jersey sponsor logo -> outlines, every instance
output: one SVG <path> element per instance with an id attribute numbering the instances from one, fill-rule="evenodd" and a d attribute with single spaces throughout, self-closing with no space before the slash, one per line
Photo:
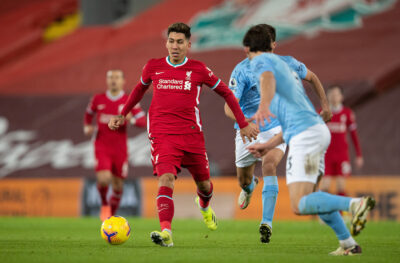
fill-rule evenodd
<path id="1" fill-rule="evenodd" d="M 346 124 L 341 122 L 329 122 L 327 125 L 331 133 L 342 133 L 346 132 Z"/>
<path id="2" fill-rule="evenodd" d="M 99 118 L 99 122 L 103 124 L 108 124 L 110 120 L 114 115 L 112 114 L 107 114 L 101 113 L 103 114 L 100 114 Z"/>
<path id="3" fill-rule="evenodd" d="M 191 89 L 191 82 L 186 80 L 187 81 L 172 79 L 160 79 L 156 87 L 158 88 L 156 89 L 167 90 L 181 90 L 190 91 Z"/>

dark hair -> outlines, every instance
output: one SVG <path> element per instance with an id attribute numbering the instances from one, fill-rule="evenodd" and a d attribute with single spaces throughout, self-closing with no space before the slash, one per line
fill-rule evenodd
<path id="1" fill-rule="evenodd" d="M 272 50 L 271 45 L 272 39 L 271 35 L 268 30 L 264 26 L 260 25 L 256 25 L 252 27 L 246 32 L 246 33 L 243 39 L 243 45 L 250 48 L 250 52 L 256 52 L 260 51 L 263 52 L 267 52 Z"/>
<path id="2" fill-rule="evenodd" d="M 264 28 L 264 29 L 268 31 L 271 37 L 272 42 L 275 42 L 276 40 L 276 29 L 272 26 L 268 24 L 260 24 L 258 25 Z"/>
<path id="3" fill-rule="evenodd" d="M 327 89 L 328 92 L 332 90 L 337 88 L 337 90 L 338 88 L 343 95 L 344 91 L 344 90 L 340 85 L 336 84 L 332 84 L 334 85 L 330 85 Z"/>
<path id="4" fill-rule="evenodd" d="M 168 28 L 167 35 L 168 37 L 171 32 L 182 33 L 184 34 L 186 39 L 190 39 L 191 35 L 191 31 L 190 33 L 191 28 L 187 25 L 185 23 L 179 22 L 177 23 L 171 24 Z"/>

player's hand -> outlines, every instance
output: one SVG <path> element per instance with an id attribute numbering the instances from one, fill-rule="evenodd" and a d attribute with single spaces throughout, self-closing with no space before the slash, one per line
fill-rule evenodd
<path id="1" fill-rule="evenodd" d="M 364 161 L 363 157 L 356 157 L 355 162 L 356 167 L 357 169 L 361 169 L 362 168 L 364 164 Z"/>
<path id="2" fill-rule="evenodd" d="M 328 108 L 326 109 L 322 109 L 321 113 L 320 111 L 320 115 L 326 124 L 327 123 L 331 120 L 331 119 L 333 115 L 330 109 Z"/>
<path id="3" fill-rule="evenodd" d="M 84 134 L 87 136 L 92 136 L 94 132 L 95 128 L 93 125 L 84 125 L 83 130 Z"/>
<path id="4" fill-rule="evenodd" d="M 268 142 L 262 144 L 258 143 L 248 146 L 247 148 L 252 155 L 257 158 L 260 158 L 266 154 L 271 150 L 271 147 L 269 147 Z"/>
<path id="5" fill-rule="evenodd" d="M 252 139 L 256 140 L 259 132 L 259 130 L 258 126 L 254 123 L 250 122 L 247 126 L 241 129 L 240 128 L 240 133 L 243 143 L 246 143 L 246 136 L 251 143 Z"/>
<path id="6" fill-rule="evenodd" d="M 112 130 L 116 130 L 121 127 L 124 123 L 125 121 L 125 117 L 122 115 L 117 115 L 119 116 L 115 116 L 111 117 L 110 122 L 109 120 L 108 127 Z"/>
<path id="7" fill-rule="evenodd" d="M 275 118 L 276 116 L 270 112 L 269 108 L 267 107 L 259 107 L 257 111 L 253 117 L 250 119 L 255 120 L 256 120 L 256 123 L 260 126 L 264 126 L 265 124 L 264 120 L 265 118 L 268 122 L 269 123 L 271 122 L 270 117 Z"/>

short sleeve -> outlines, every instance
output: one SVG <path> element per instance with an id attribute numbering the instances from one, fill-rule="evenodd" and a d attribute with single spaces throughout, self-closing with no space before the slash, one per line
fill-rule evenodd
<path id="1" fill-rule="evenodd" d="M 292 67 L 295 72 L 296 72 L 301 79 L 305 79 L 305 78 L 307 74 L 307 68 L 304 63 L 301 62 L 292 57 Z"/>
<path id="2" fill-rule="evenodd" d="M 242 97 L 245 86 L 246 88 L 247 82 L 247 81 L 244 74 L 241 69 L 237 67 L 239 66 L 236 66 L 231 75 L 229 83 L 229 88 L 234 94 L 237 99 L 239 99 Z"/>
<path id="3" fill-rule="evenodd" d="M 143 68 L 141 78 L 141 83 L 144 85 L 150 85 L 152 81 L 151 78 L 151 60 L 146 63 L 146 64 Z"/>

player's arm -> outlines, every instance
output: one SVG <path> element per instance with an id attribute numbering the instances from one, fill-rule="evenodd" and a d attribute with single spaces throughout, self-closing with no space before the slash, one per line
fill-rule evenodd
<path id="1" fill-rule="evenodd" d="M 258 143 L 248 146 L 247 148 L 251 154 L 252 153 L 256 158 L 260 158 L 266 154 L 271 150 L 275 148 L 284 142 L 283 138 L 283 134 L 281 131 L 280 133 L 276 135 L 265 143 Z"/>
<path id="2" fill-rule="evenodd" d="M 232 111 L 229 107 L 227 103 L 224 104 L 224 109 L 225 115 L 229 118 L 234 121 L 236 121 L 236 119 Z"/>
<path id="3" fill-rule="evenodd" d="M 131 115 L 130 122 L 131 124 L 136 126 L 137 127 L 142 127 L 140 128 L 146 127 L 147 123 L 146 114 L 139 104 L 136 105 L 136 106 L 132 108 L 131 112 L 129 114 Z"/>
<path id="4" fill-rule="evenodd" d="M 258 128 L 255 127 L 247 122 L 243 113 L 236 98 L 233 93 L 228 87 L 227 85 L 223 83 L 220 79 L 216 77 L 210 69 L 203 65 L 203 79 L 204 79 L 203 83 L 210 87 L 214 91 L 219 95 L 224 98 L 226 103 L 232 112 L 240 128 L 240 134 L 244 143 L 246 136 L 251 142 L 253 138 L 256 139 L 259 132 Z"/>
<path id="5" fill-rule="evenodd" d="M 252 139 L 256 139 L 259 132 L 259 129 L 253 125 L 249 125 L 241 109 L 237 100 L 229 88 L 222 81 L 218 80 L 216 87 L 212 89 L 218 94 L 225 99 L 226 103 L 232 112 L 240 128 L 240 132 L 243 142 L 245 142 L 245 137 L 247 137 L 251 143 Z"/>
<path id="6" fill-rule="evenodd" d="M 95 126 L 91 123 L 93 122 L 93 118 L 97 110 L 95 96 L 93 96 L 86 109 L 84 116 L 84 120 L 83 131 L 86 136 L 92 136 L 94 132 L 95 128 Z"/>
<path id="7" fill-rule="evenodd" d="M 108 125 L 111 130 L 115 130 L 119 128 L 120 126 L 124 124 L 126 116 L 135 106 L 143 97 L 145 93 L 149 87 L 151 83 L 150 68 L 151 68 L 150 63 L 150 61 L 144 66 L 141 78 L 137 85 L 135 87 L 130 94 L 127 101 L 124 106 L 121 112 L 121 115 L 115 116 L 111 118 Z"/>
<path id="8" fill-rule="evenodd" d="M 357 130 L 357 125 L 355 119 L 355 115 L 353 111 L 350 111 L 350 116 L 348 116 L 347 120 L 348 131 L 349 129 L 350 134 L 355 150 L 356 154 L 356 158 L 355 163 L 357 168 L 359 169 L 363 167 L 364 162 L 363 158 Z"/>
<path id="9" fill-rule="evenodd" d="M 269 108 L 272 100 L 275 94 L 276 87 L 276 83 L 274 75 L 272 71 L 265 71 L 260 74 L 259 80 L 260 78 L 260 92 L 261 94 L 259 107 L 256 113 L 253 117 L 256 120 L 257 124 L 264 126 L 264 119 L 267 119 L 268 122 L 270 122 L 270 117 L 276 117 L 271 113 Z"/>
<path id="10" fill-rule="evenodd" d="M 234 121 L 236 121 L 235 115 L 234 114 L 227 103 L 224 104 L 224 109 L 225 115 L 229 118 Z M 251 119 L 247 118 L 244 119 L 248 122 L 251 122 Z M 239 99 L 236 100 L 239 101 Z"/>
<path id="11" fill-rule="evenodd" d="M 332 117 L 332 113 L 330 109 L 328 101 L 323 86 L 318 77 L 315 73 L 308 69 L 307 68 L 307 73 L 304 79 L 311 84 L 315 93 L 316 93 L 319 98 L 320 103 L 321 105 L 321 109 L 322 109 L 320 113 L 321 116 L 325 122 L 329 122 L 330 121 Z"/>
<path id="12" fill-rule="evenodd" d="M 125 123 L 125 119 L 127 115 L 132 109 L 143 97 L 150 84 L 146 84 L 141 81 L 140 81 L 133 90 L 130 94 L 127 101 L 124 106 L 121 112 L 121 115 L 111 117 L 111 118 L 108 125 L 111 130 L 115 130 Z"/>
<path id="13" fill-rule="evenodd" d="M 243 94 L 243 91 L 247 83 L 246 78 L 244 77 L 242 72 L 239 66 L 237 65 L 233 71 L 229 82 L 229 88 L 233 93 L 239 103 L 239 101 Z M 224 105 L 224 109 L 225 115 L 229 118 L 234 121 L 236 121 L 236 119 L 232 111 L 226 102 Z M 250 120 L 245 120 L 248 121 Z"/>

